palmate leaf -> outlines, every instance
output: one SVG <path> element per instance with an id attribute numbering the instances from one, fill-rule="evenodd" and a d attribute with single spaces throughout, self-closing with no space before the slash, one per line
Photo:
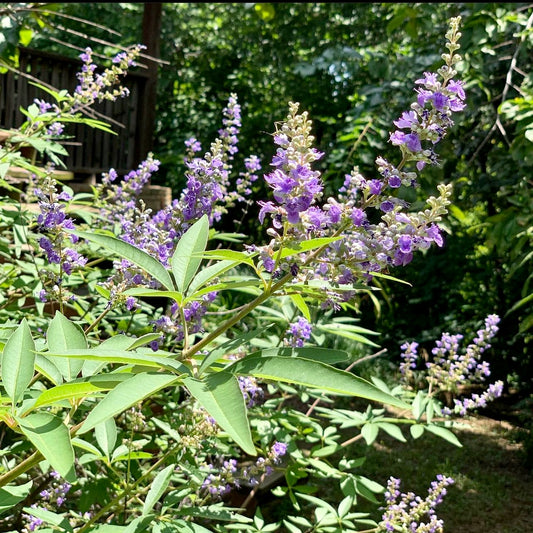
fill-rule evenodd
<path id="1" fill-rule="evenodd" d="M 196 399 L 216 421 L 245 452 L 255 456 L 256 452 L 252 439 L 246 409 L 245 402 L 236 377 L 230 373 L 222 371 L 208 375 L 205 379 L 201 380 L 190 377 L 184 379 L 183 382 L 190 392 Z"/>
<path id="2" fill-rule="evenodd" d="M 203 215 L 200 219 L 191 226 L 179 240 L 170 262 L 178 291 L 184 293 L 195 275 L 203 258 L 197 255 L 205 251 L 209 233 L 209 223 L 207 215 Z"/>
<path id="3" fill-rule="evenodd" d="M 410 408 L 407 404 L 399 399 L 382 391 L 369 382 L 359 377 L 320 362 L 296 357 L 264 356 L 254 354 L 238 361 L 227 367 L 228 371 L 241 375 L 251 375 L 258 378 L 295 384 L 334 393 L 359 397 L 402 408 Z"/>

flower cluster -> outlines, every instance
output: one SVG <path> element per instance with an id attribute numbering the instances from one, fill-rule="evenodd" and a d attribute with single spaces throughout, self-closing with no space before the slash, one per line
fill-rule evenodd
<path id="1" fill-rule="evenodd" d="M 96 73 L 97 66 L 93 61 L 93 52 L 88 46 L 80 56 L 80 58 L 83 62 L 82 70 L 77 75 L 79 82 L 74 91 L 72 102 L 72 109 L 76 111 L 84 107 L 87 107 L 98 101 L 109 100 L 113 101 L 120 97 L 124 97 L 129 95 L 129 90 L 125 87 L 118 86 L 117 88 L 110 90 L 112 86 L 117 85 L 121 77 L 125 75 L 130 67 L 135 65 L 135 60 L 143 49 L 145 49 L 145 45 L 136 45 L 123 52 L 121 52 L 112 59 L 112 66 L 106 69 L 101 73 Z"/>
<path id="2" fill-rule="evenodd" d="M 310 339 L 312 330 L 311 324 L 303 317 L 299 317 L 297 321 L 290 324 L 288 329 L 287 329 L 285 342 L 290 346 L 297 347 L 303 347 L 305 342 Z"/>
<path id="3" fill-rule="evenodd" d="M 432 350 L 433 360 L 426 362 L 426 376 L 433 393 L 441 391 L 457 394 L 460 386 L 483 381 L 490 375 L 490 366 L 488 362 L 482 360 L 481 356 L 490 346 L 490 341 L 496 334 L 498 330 L 499 316 L 492 314 L 485 319 L 484 328 L 479 329 L 475 337 L 461 354 L 460 345 L 463 335 L 443 333 L 440 339 L 436 341 L 435 346 Z M 461 399 L 454 399 L 454 405 L 453 409 L 446 407 L 442 410 L 444 415 L 457 414 L 464 416 L 468 410 L 486 406 L 487 402 L 499 397 L 503 391 L 503 381 L 498 381 L 488 386 L 487 390 L 481 394 L 474 394 L 469 398 Z M 418 356 L 417 352 L 418 342 L 403 343 L 401 356 L 400 371 L 404 382 L 408 383 L 414 379 Z"/>
<path id="4" fill-rule="evenodd" d="M 464 107 L 465 94 L 462 82 L 452 79 L 457 73 L 453 67 L 462 59 L 460 55 L 453 53 L 460 47 L 458 43 L 461 34 L 458 30 L 460 18 L 456 18 L 451 21 L 450 28 L 446 35 L 449 53 L 443 55 L 446 64 L 435 73 L 425 72 L 424 77 L 414 82 L 421 87 L 416 89 L 417 95 L 417 101 L 413 103 L 410 110 L 405 112 L 393 124 L 398 128 L 390 136 L 390 142 L 394 145 L 399 146 L 402 151 L 404 161 L 416 161 L 416 166 L 419 171 L 424 167 L 426 163 L 437 164 L 437 157 L 431 146 L 439 142 L 445 135 L 447 130 L 453 123 L 451 116 L 454 112 L 462 111 Z M 429 141 L 431 145 L 425 148 L 423 146 L 424 141 Z"/>
<path id="5" fill-rule="evenodd" d="M 378 528 L 378 532 L 408 531 L 414 533 L 443 533 L 443 521 L 436 516 L 435 507 L 442 502 L 447 492 L 447 487 L 455 482 L 452 478 L 437 474 L 437 480 L 432 482 L 427 497 L 423 499 L 411 492 L 405 493 L 400 493 L 400 480 L 393 477 L 389 478 L 385 495 L 387 505 Z"/>
<path id="6" fill-rule="evenodd" d="M 62 280 L 63 273 L 69 275 L 76 269 L 82 267 L 86 264 L 87 259 L 78 253 L 71 245 L 77 243 L 78 237 L 66 231 L 75 229 L 73 219 L 67 216 L 65 212 L 65 202 L 69 202 L 72 198 L 70 194 L 64 191 L 58 194 L 55 181 L 50 176 L 46 176 L 38 184 L 33 193 L 37 199 L 40 212 L 36 219 L 39 231 L 47 235 L 39 237 L 39 245 L 46 255 L 49 263 L 59 265 L 59 275 L 50 277 L 43 274 L 42 278 L 49 277 L 49 281 L 39 295 L 41 301 L 46 301 L 49 294 L 58 297 Z"/>
<path id="7" fill-rule="evenodd" d="M 259 403 L 264 397 L 264 392 L 263 390 L 255 378 L 251 376 L 238 376 L 239 387 L 240 387 L 242 393 L 248 408 L 250 408 Z"/>
<path id="8" fill-rule="evenodd" d="M 162 341 L 165 335 L 170 335 L 174 342 L 180 343 L 185 339 L 186 335 L 197 333 L 203 331 L 202 320 L 207 312 L 209 305 L 216 299 L 217 293 L 215 290 L 204 295 L 201 301 L 194 300 L 181 307 L 176 303 L 173 303 L 170 310 L 170 316 L 164 315 L 153 322 L 154 326 L 154 331 L 162 334 Z M 158 341 L 153 341 L 152 348 L 157 349 L 159 345 Z"/>
<path id="9" fill-rule="evenodd" d="M 255 486 L 259 484 L 261 479 L 272 474 L 274 470 L 274 466 L 280 464 L 283 456 L 287 453 L 287 444 L 282 442 L 275 442 L 270 449 L 266 457 L 261 456 L 250 466 L 239 469 L 236 459 L 224 460 L 221 467 L 217 468 L 212 464 L 207 464 L 208 474 L 200 487 L 213 497 L 221 496 L 230 491 L 232 485 L 239 487 L 244 484 Z"/>
<path id="10" fill-rule="evenodd" d="M 56 509 L 64 504 L 71 487 L 70 483 L 61 480 L 61 476 L 57 472 L 53 471 L 51 472 L 52 482 L 50 488 L 43 489 L 39 494 L 41 498 L 41 503 L 40 507 L 33 503 L 29 508 L 38 509 L 43 508 L 47 510 Z M 35 531 L 43 524 L 43 520 L 30 514 L 24 514 L 23 517 L 26 521 L 26 525 L 22 533 L 27 533 Z"/>
<path id="11" fill-rule="evenodd" d="M 397 167 L 380 156 L 376 161 L 379 178 L 367 179 L 355 168 L 346 178 L 336 197 L 327 198 L 323 205 L 319 205 L 323 189 L 320 173 L 311 167 L 323 154 L 312 147 L 311 125 L 306 113 L 298 114 L 298 104 L 290 103 L 290 110 L 285 122 L 275 131 L 274 138 L 277 149 L 271 163 L 273 171 L 265 175 L 265 181 L 272 188 L 275 201 L 260 201 L 259 219 L 262 224 L 267 214 L 272 218 L 272 226 L 267 232 L 273 238 L 269 244 L 260 248 L 253 246 L 250 251 L 258 251 L 265 270 L 276 276 L 291 272 L 297 282 L 308 283 L 312 280 L 335 286 L 348 286 L 362 280 L 371 280 L 374 273 L 387 272 L 391 267 L 404 266 L 411 261 L 415 252 L 427 250 L 431 245 L 443 246 L 443 240 L 438 224 L 450 204 L 451 186 L 438 186 L 439 196 L 428 198 L 428 208 L 417 213 L 407 212 L 408 204 L 396 195 L 397 188 L 416 186 L 417 174 L 415 170 L 401 170 L 408 161 L 417 161 L 416 169 L 421 171 L 426 161 L 436 162 L 435 152 L 422 149 L 422 141 L 430 140 L 434 144 L 441 140 L 452 123 L 450 115 L 462 108 L 465 95 L 460 81 L 452 79 L 457 74 L 453 67 L 461 57 L 454 54 L 459 36 L 457 18 L 452 21 L 446 46 L 451 53 L 442 55 L 446 64 L 437 72 L 443 81 L 437 82 L 436 75 L 426 74 L 425 80 L 417 80 L 416 84 L 424 87 L 417 89 L 417 102 L 395 123 L 399 129 L 411 128 L 408 133 L 398 130 L 391 138 L 392 143 L 399 146 L 402 153 L 402 160 Z M 319 251 L 298 254 L 297 264 L 275 259 L 275 248 L 293 245 L 297 247 L 300 241 L 319 237 L 332 237 L 338 239 Z M 335 294 L 324 290 L 324 306 L 334 306 L 351 297 L 351 293 L 342 290 Z"/>

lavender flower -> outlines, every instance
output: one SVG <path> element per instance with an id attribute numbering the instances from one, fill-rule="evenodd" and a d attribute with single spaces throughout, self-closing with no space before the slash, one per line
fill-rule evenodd
<path id="1" fill-rule="evenodd" d="M 305 341 L 310 339 L 312 330 L 310 323 L 303 317 L 299 317 L 297 321 L 289 325 L 287 332 L 287 337 L 286 341 L 290 346 L 297 347 L 303 347 Z"/>
<path id="2" fill-rule="evenodd" d="M 54 277 L 54 286 L 60 286 L 62 282 L 62 274 L 70 275 L 73 271 L 86 265 L 87 259 L 71 246 L 77 243 L 78 238 L 66 230 L 74 229 L 73 220 L 65 214 L 65 202 L 71 201 L 71 196 L 65 192 L 57 193 L 55 180 L 48 176 L 43 179 L 33 191 L 38 201 L 40 212 L 37 218 L 38 229 L 48 235 L 38 238 L 39 246 L 45 253 L 49 263 L 59 265 L 60 269 L 60 277 Z M 42 301 L 49 296 L 57 297 L 59 293 L 48 285 L 47 288 L 40 291 L 39 297 Z"/>
<path id="3" fill-rule="evenodd" d="M 407 493 L 400 493 L 400 480 L 391 476 L 387 484 L 387 489 L 385 493 L 386 507 L 377 530 L 379 532 L 408 531 L 414 533 L 443 533 L 443 521 L 436 516 L 435 507 L 442 502 L 447 492 L 446 488 L 455 482 L 452 478 L 438 474 L 436 481 L 432 482 L 425 500 L 411 492 Z"/>

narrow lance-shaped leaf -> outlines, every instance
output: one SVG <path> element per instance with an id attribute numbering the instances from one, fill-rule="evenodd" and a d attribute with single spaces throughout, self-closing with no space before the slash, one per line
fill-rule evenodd
<path id="1" fill-rule="evenodd" d="M 165 267 L 161 263 L 144 251 L 132 245 L 113 236 L 70 230 L 69 231 L 79 237 L 103 246 L 141 268 L 151 275 L 165 287 L 170 290 L 174 289 L 173 283 L 169 273 Z"/>
<path id="2" fill-rule="evenodd" d="M 164 388 L 173 384 L 180 379 L 175 376 L 161 373 L 138 373 L 129 380 L 119 384 L 104 397 L 89 414 L 78 433 L 82 434 L 90 430 L 99 424 L 119 414 L 147 397 Z"/>
<path id="3" fill-rule="evenodd" d="M 316 361 L 294 357 L 263 357 L 254 355 L 246 357 L 229 366 L 228 370 L 234 373 L 244 375 L 251 375 L 258 378 L 291 383 L 326 391 L 360 397 L 386 404 L 392 405 L 402 408 L 409 408 L 407 404 L 401 400 L 380 390 L 372 384 L 361 378 L 350 373 Z"/>
<path id="4" fill-rule="evenodd" d="M 33 484 L 33 481 L 30 481 L 24 484 L 15 486 L 7 486 L 0 488 L 0 514 L 2 514 L 6 511 L 13 509 L 15 505 L 24 499 L 28 495 Z"/>
<path id="5" fill-rule="evenodd" d="M 50 352 L 59 352 L 66 351 L 70 349 L 87 349 L 87 341 L 81 327 L 67 318 L 58 311 L 50 323 L 47 333 L 47 339 L 48 347 Z M 63 359 L 55 359 L 54 363 L 58 368 L 66 380 L 70 380 L 76 377 L 80 371 L 83 365 L 83 360 L 61 358 Z"/>
<path id="6" fill-rule="evenodd" d="M 21 429 L 24 434 L 51 465 L 62 477 L 70 481 L 75 480 L 74 463 L 74 453 L 70 437 L 69 430 L 62 420 L 48 412 L 39 412 L 30 414 L 26 417 L 17 419 Z"/>
<path id="7" fill-rule="evenodd" d="M 194 378 L 186 378 L 183 382 L 190 392 L 216 421 L 245 452 L 251 455 L 257 455 L 252 439 L 244 399 L 237 378 L 229 373 L 224 371 L 211 374 L 202 381 Z"/>
<path id="8" fill-rule="evenodd" d="M 26 319 L 24 318 L 18 328 L 12 333 L 4 347 L 2 358 L 2 381 L 6 392 L 15 405 L 22 397 L 32 379 L 34 373 L 35 357 L 35 345 Z"/>
<path id="9" fill-rule="evenodd" d="M 196 254 L 204 252 L 207 245 L 209 230 L 209 224 L 207 215 L 203 215 L 200 219 L 191 226 L 180 239 L 170 262 L 178 290 L 181 292 L 185 292 L 189 284 L 195 275 L 200 265 L 202 258 Z"/>
<path id="10" fill-rule="evenodd" d="M 157 475 L 151 484 L 150 489 L 146 497 L 142 510 L 142 515 L 146 515 L 151 512 L 154 506 L 162 495 L 163 495 L 169 484 L 172 475 L 176 467 L 174 464 L 168 466 L 160 472 Z"/>

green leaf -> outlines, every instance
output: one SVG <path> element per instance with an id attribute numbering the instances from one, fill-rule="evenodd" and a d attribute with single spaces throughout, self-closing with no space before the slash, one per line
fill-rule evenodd
<path id="1" fill-rule="evenodd" d="M 377 424 L 368 423 L 363 425 L 361 429 L 361 433 L 367 444 L 367 445 L 371 445 L 375 440 L 379 432 L 379 428 Z"/>
<path id="2" fill-rule="evenodd" d="M 5 511 L 10 510 L 18 503 L 24 499 L 29 493 L 33 484 L 32 480 L 24 484 L 15 486 L 5 486 L 0 489 L 0 514 L 3 514 Z"/>
<path id="3" fill-rule="evenodd" d="M 138 517 L 131 522 L 123 531 L 123 533 L 143 533 L 148 531 L 147 527 L 154 519 L 156 515 L 152 515 L 142 516 Z"/>
<path id="4" fill-rule="evenodd" d="M 190 377 L 184 379 L 184 384 L 198 401 L 215 420 L 246 453 L 256 456 L 256 452 L 251 435 L 244 398 L 239 386 L 237 378 L 229 372 L 219 372 L 208 375 L 203 381 Z"/>
<path id="5" fill-rule="evenodd" d="M 348 352 L 342 350 L 338 350 L 316 347 L 283 347 L 279 348 L 268 348 L 249 355 L 254 356 L 258 353 L 262 356 L 273 356 L 296 357 L 325 363 L 329 365 L 347 361 L 349 358 Z"/>
<path id="6" fill-rule="evenodd" d="M 47 343 L 50 352 L 58 352 L 67 351 L 70 349 L 87 349 L 87 341 L 81 327 L 67 318 L 58 311 L 57 311 L 48 328 L 47 335 Z M 83 364 L 83 360 L 57 359 L 53 362 L 67 381 L 76 377 L 81 370 Z"/>
<path id="7" fill-rule="evenodd" d="M 62 477 L 70 481 L 75 480 L 74 463 L 74 453 L 70 437 L 69 430 L 62 420 L 48 412 L 37 412 L 29 415 L 23 418 L 16 418 L 23 433 L 50 464 Z"/>
<path id="8" fill-rule="evenodd" d="M 294 293 L 296 294 L 290 294 L 289 296 L 292 301 L 300 311 L 306 319 L 310 322 L 311 320 L 310 311 L 303 297 L 298 293 Z"/>
<path id="9" fill-rule="evenodd" d="M 234 261 L 227 260 L 225 261 L 220 261 L 208 267 L 201 270 L 192 280 L 189 286 L 188 293 L 192 295 L 210 281 L 233 267 L 237 265 L 238 263 Z"/>
<path id="10" fill-rule="evenodd" d="M 110 418 L 105 421 L 95 426 L 94 430 L 95 437 L 98 445 L 108 459 L 114 450 L 117 438 L 117 428 L 113 418 Z"/>
<path id="11" fill-rule="evenodd" d="M 174 290 L 174 286 L 169 273 L 165 267 L 161 263 L 144 251 L 132 245 L 113 236 L 96 233 L 91 233 L 72 230 L 66 230 L 81 238 L 93 242 L 102 246 L 113 252 L 117 255 L 126 259 L 144 270 L 169 290 Z"/>
<path id="12" fill-rule="evenodd" d="M 417 439 L 421 437 L 424 432 L 424 425 L 420 424 L 415 424 L 411 426 L 410 427 L 410 432 L 413 438 L 413 439 Z"/>
<path id="13" fill-rule="evenodd" d="M 337 237 L 328 237 L 312 239 L 301 242 L 299 242 L 297 246 L 293 247 L 286 247 L 282 249 L 281 256 L 282 259 L 300 253 L 313 250 L 319 248 L 343 238 L 341 235 Z"/>
<path id="14" fill-rule="evenodd" d="M 45 405 L 51 405 L 64 400 L 79 399 L 96 393 L 108 391 L 112 389 L 120 383 L 132 377 L 132 374 L 108 374 L 100 377 L 106 378 L 102 380 L 96 378 L 84 378 L 66 383 L 60 385 L 43 391 L 38 397 L 32 408 L 36 408 Z"/>
<path id="15" fill-rule="evenodd" d="M 383 430 L 387 433 L 392 437 L 402 442 L 407 442 L 400 428 L 395 424 L 387 422 L 378 422 L 378 427 Z"/>
<path id="16" fill-rule="evenodd" d="M 191 226 L 180 239 L 170 262 L 178 290 L 184 293 L 195 275 L 203 258 L 194 255 L 205 251 L 209 233 L 209 224 L 207 215 L 203 215 L 200 219 Z"/>
<path id="17" fill-rule="evenodd" d="M 405 409 L 409 406 L 401 400 L 383 392 L 369 382 L 355 375 L 316 361 L 294 357 L 263 357 L 254 355 L 246 357 L 229 366 L 228 370 L 236 374 L 251 375 L 258 378 L 297 384 L 304 386 L 335 393 L 361 397 L 382 403 L 396 406 Z"/>
<path id="18" fill-rule="evenodd" d="M 350 339 L 363 344 L 378 348 L 380 346 L 360 334 L 360 332 L 367 334 L 376 334 L 375 332 L 347 324 L 343 324 L 329 323 L 331 324 L 323 325 L 319 324 L 315 327 L 321 331 L 322 331 Z"/>
<path id="19" fill-rule="evenodd" d="M 237 264 L 246 264 L 253 267 L 254 265 L 252 257 L 257 254 L 251 255 L 247 253 L 233 250 L 208 250 L 210 251 L 205 251 L 201 254 L 199 254 L 200 257 L 211 260 L 228 260 L 236 263 Z"/>
<path id="20" fill-rule="evenodd" d="M 45 523 L 50 524 L 57 527 L 53 529 L 62 528 L 58 531 L 65 531 L 71 533 L 73 529 L 68 520 L 64 515 L 55 513 L 46 509 L 39 507 L 24 507 L 23 510 L 30 515 L 42 519 Z"/>
<path id="21" fill-rule="evenodd" d="M 181 292 L 175 291 L 156 290 L 145 287 L 134 287 L 124 291 L 125 295 L 148 297 L 166 297 L 175 300 L 180 306 L 184 298 L 184 296 Z"/>
<path id="22" fill-rule="evenodd" d="M 82 434 L 90 430 L 99 424 L 113 417 L 162 389 L 173 384 L 179 379 L 175 375 L 171 375 L 160 373 L 140 373 L 135 375 L 130 379 L 118 385 L 105 396 L 89 414 L 77 434 Z"/>
<path id="23" fill-rule="evenodd" d="M 426 425 L 426 429 L 432 433 L 440 437 L 454 445 L 458 447 L 462 447 L 462 445 L 454 433 L 448 429 L 441 426 L 431 425 Z"/>
<path id="24" fill-rule="evenodd" d="M 39 372 L 49 380 L 55 385 L 59 385 L 63 382 L 63 378 L 62 374 L 54 363 L 43 354 L 39 353 L 35 353 L 35 369 Z"/>
<path id="25" fill-rule="evenodd" d="M 157 474 L 151 485 L 145 500 L 142 510 L 142 515 L 145 516 L 150 512 L 166 490 L 176 466 L 173 464 L 168 466 Z"/>
<path id="26" fill-rule="evenodd" d="M 24 317 L 18 328 L 12 333 L 4 347 L 2 358 L 2 381 L 7 394 L 15 404 L 21 399 L 31 381 L 34 373 L 35 355 L 35 346 L 28 323 Z"/>
<path id="27" fill-rule="evenodd" d="M 133 365 L 139 365 L 157 368 L 167 368 L 182 373 L 184 372 L 189 373 L 188 367 L 172 359 L 163 357 L 156 354 L 153 355 L 123 350 L 117 350 L 105 349 L 102 344 L 99 348 L 83 350 L 70 350 L 67 352 L 47 353 L 48 356 L 56 358 L 68 358 L 99 361 L 102 363 L 119 363 Z"/>

